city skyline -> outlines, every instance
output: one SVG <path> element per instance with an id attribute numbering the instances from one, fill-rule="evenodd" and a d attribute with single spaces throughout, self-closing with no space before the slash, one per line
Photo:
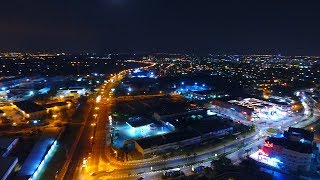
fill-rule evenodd
<path id="1" fill-rule="evenodd" d="M 252 180 L 293 179 L 320 179 L 320 44 L 319 1 L 309 2 L 282 0 L 255 1 L 171 0 L 59 0 L 50 1 L 36 0 L 31 1 L 11 0 L 0 2 L 0 23 L 0 179 L 6 180 L 17 179 L 40 180 L 44 179 L 73 180 L 117 179 L 128 180 L 178 179 L 182 180 L 195 179 L 248 179 Z"/>

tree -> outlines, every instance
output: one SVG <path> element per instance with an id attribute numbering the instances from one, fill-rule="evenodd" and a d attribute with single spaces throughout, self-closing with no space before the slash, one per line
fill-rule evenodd
<path id="1" fill-rule="evenodd" d="M 195 151 L 193 154 L 193 160 L 195 164 L 197 154 Z"/>
<path id="2" fill-rule="evenodd" d="M 163 162 L 164 166 L 164 169 L 166 165 L 166 161 L 168 158 L 167 154 L 163 154 L 162 157 Z"/>
<path id="3" fill-rule="evenodd" d="M 69 118 L 69 116 L 66 110 L 67 109 L 63 109 L 63 111 L 62 109 L 60 113 L 63 120 L 68 120 Z"/>
<path id="4" fill-rule="evenodd" d="M 185 154 L 187 158 L 187 163 L 189 160 L 190 155 L 191 157 L 191 152 L 190 151 L 186 151 L 186 154 Z"/>
<path id="5" fill-rule="evenodd" d="M 231 160 L 227 158 L 224 156 L 221 157 L 217 160 L 212 161 L 211 163 L 212 163 L 215 170 L 215 171 L 219 172 L 223 172 L 226 168 L 230 167 L 232 164 Z"/>
<path id="6" fill-rule="evenodd" d="M 252 150 L 250 149 L 245 149 L 246 155 L 246 157 L 250 156 L 247 154 Z"/>
<path id="7" fill-rule="evenodd" d="M 250 172 L 251 173 L 255 172 L 259 170 L 259 167 L 255 161 L 251 159 L 244 159 L 246 160 L 242 161 L 240 165 L 242 165 L 246 171 Z"/>

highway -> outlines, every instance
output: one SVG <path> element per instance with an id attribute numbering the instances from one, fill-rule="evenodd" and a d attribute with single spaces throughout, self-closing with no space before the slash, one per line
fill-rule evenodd
<path id="1" fill-rule="evenodd" d="M 96 96 L 96 99 L 89 99 L 93 103 L 93 107 L 90 113 L 89 117 L 84 126 L 84 131 L 81 136 L 80 141 L 74 154 L 72 160 L 70 164 L 67 172 L 63 179 L 89 179 L 94 177 L 89 175 L 92 173 L 110 169 L 113 170 L 113 166 L 108 163 L 105 152 L 107 144 L 105 144 L 109 142 L 109 130 L 110 130 L 108 117 L 111 113 L 111 106 L 113 102 L 113 98 L 109 98 L 112 96 L 112 89 L 119 83 L 126 73 L 128 71 L 123 71 L 111 77 L 108 82 L 101 85 L 100 90 Z"/>

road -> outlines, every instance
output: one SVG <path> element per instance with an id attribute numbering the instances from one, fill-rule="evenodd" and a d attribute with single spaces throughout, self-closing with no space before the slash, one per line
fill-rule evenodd
<path id="1" fill-rule="evenodd" d="M 126 71 L 123 71 L 111 77 L 108 82 L 102 85 L 95 99 L 91 99 L 94 104 L 88 120 L 87 121 L 84 127 L 84 131 L 81 136 L 77 149 L 72 158 L 72 162 L 69 166 L 68 171 L 64 179 L 89 179 L 94 177 L 88 175 L 91 173 L 113 168 L 108 162 L 105 151 L 110 130 L 108 116 L 110 115 L 111 111 L 112 98 L 108 98 L 112 94 L 112 90 L 117 84 L 125 75 Z"/>
<path id="2" fill-rule="evenodd" d="M 130 163 L 116 166 L 118 169 L 114 172 L 110 174 L 109 173 L 105 173 L 101 171 L 98 175 L 94 176 L 95 178 L 116 179 L 130 178 L 150 175 L 155 176 L 154 174 L 158 171 L 160 172 L 164 168 L 168 168 L 172 167 L 181 166 L 192 163 L 205 161 L 213 157 L 217 154 L 222 154 L 222 153 L 231 151 L 238 147 L 243 143 L 246 144 L 250 144 L 253 142 L 255 142 L 258 137 L 256 133 L 244 139 L 228 145 L 224 146 L 217 147 L 216 149 L 212 150 L 193 156 L 188 157 L 184 156 L 180 156 L 172 158 L 165 160 L 158 160 L 141 163 L 137 163 L 131 164 Z M 235 151 L 240 155 L 243 151 Z M 254 146 L 257 147 L 255 143 Z"/>
<path id="3" fill-rule="evenodd" d="M 79 139 L 77 143 L 76 141 L 70 151 L 69 155 L 57 179 L 72 179 L 73 175 L 72 171 L 73 172 L 74 172 L 77 166 L 74 164 L 76 164 L 82 160 L 83 159 L 78 157 L 83 157 L 86 152 L 83 151 L 83 149 L 88 149 L 88 142 L 86 137 L 90 134 L 90 131 L 87 131 L 88 127 L 89 125 L 90 127 L 90 117 L 88 117 L 85 119 L 85 123 L 80 130 L 80 131 L 77 138 Z M 91 114 L 92 108 L 92 102 L 89 101 L 86 106 L 88 108 L 90 108 L 89 114 L 87 115 Z"/>

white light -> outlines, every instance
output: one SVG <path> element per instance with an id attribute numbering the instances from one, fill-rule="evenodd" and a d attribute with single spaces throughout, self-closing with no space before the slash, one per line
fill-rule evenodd
<path id="1" fill-rule="evenodd" d="M 97 103 L 99 103 L 101 100 L 101 95 L 99 95 L 98 97 L 97 95 L 96 102 Z"/>

